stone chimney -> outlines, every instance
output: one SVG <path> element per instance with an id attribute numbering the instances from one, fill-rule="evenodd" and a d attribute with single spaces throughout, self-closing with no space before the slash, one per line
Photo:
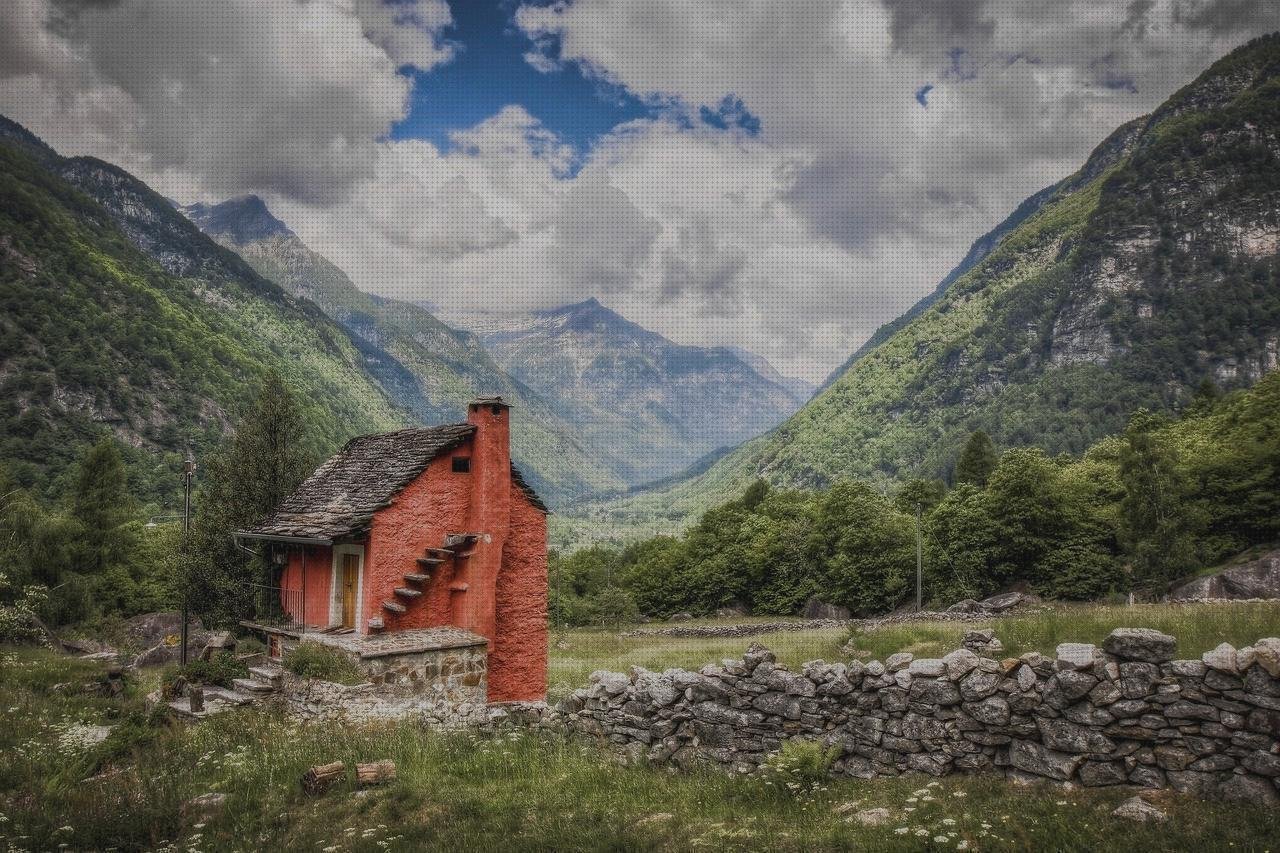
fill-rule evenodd
<path id="1" fill-rule="evenodd" d="M 493 640 L 494 634 L 497 579 L 510 520 L 512 489 L 510 447 L 510 406 L 499 397 L 484 397 L 473 400 L 468 407 L 467 422 L 477 428 L 472 443 L 472 455 L 470 467 L 471 490 L 466 532 L 480 535 L 472 556 L 465 560 L 454 582 L 467 584 L 467 590 L 458 597 L 458 611 L 454 613 L 455 624 Z"/>

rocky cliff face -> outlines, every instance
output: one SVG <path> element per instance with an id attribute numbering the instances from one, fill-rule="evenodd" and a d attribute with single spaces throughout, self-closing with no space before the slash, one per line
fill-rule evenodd
<path id="1" fill-rule="evenodd" d="M 1001 447 L 1031 444 L 1055 452 L 1081 452 L 1099 438 L 1120 429 L 1136 408 L 1177 411 L 1206 377 L 1228 388 L 1248 385 L 1276 365 L 1280 344 L 1280 254 L 1280 39 L 1279 35 L 1256 40 L 1221 60 L 1150 116 L 1128 122 L 1101 143 L 1079 172 L 1034 198 L 976 248 L 937 293 L 877 335 L 810 403 L 772 432 L 735 450 L 694 478 L 597 509 L 619 524 L 689 515 L 740 492 L 756 476 L 789 486 L 823 487 L 839 476 L 884 479 L 906 475 L 946 476 L 963 441 L 974 429 L 985 429 Z"/>
<path id="2" fill-rule="evenodd" d="M 791 387 L 765 363 L 760 370 L 732 349 L 683 346 L 629 321 L 593 300 L 517 318 L 472 317 L 469 321 L 502 367 L 551 402 L 564 416 L 579 425 L 590 444 L 620 448 L 630 485 L 677 473 L 708 452 L 746 440 L 776 425 L 804 402 L 804 390 Z"/>

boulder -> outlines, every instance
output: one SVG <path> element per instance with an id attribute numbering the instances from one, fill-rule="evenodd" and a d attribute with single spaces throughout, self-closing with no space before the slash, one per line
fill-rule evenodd
<path id="1" fill-rule="evenodd" d="M 1255 663 L 1262 668 L 1273 678 L 1280 678 L 1280 638 L 1266 638 L 1257 641 L 1252 647 Z"/>
<path id="2" fill-rule="evenodd" d="M 1252 561 L 1226 569 L 1216 574 L 1196 579 L 1174 590 L 1169 597 L 1175 600 L 1232 599 L 1280 599 L 1280 549 Z"/>
<path id="3" fill-rule="evenodd" d="M 228 653 L 233 652 L 236 646 L 236 641 L 229 631 L 218 631 L 209 634 L 200 655 L 202 660 L 209 660 L 216 654 L 224 652 Z"/>
<path id="4" fill-rule="evenodd" d="M 1055 719 L 1037 718 L 1037 724 L 1040 730 L 1044 744 L 1055 751 L 1075 753 L 1108 753 L 1115 749 L 1115 743 L 1098 731 L 1089 727 L 1076 724 L 1062 718 Z"/>
<path id="5" fill-rule="evenodd" d="M 163 611 L 136 615 L 125 621 L 125 631 L 140 647 L 149 648 L 162 644 L 176 646 L 180 641 L 182 622 L 181 612 L 176 611 Z M 189 637 L 197 632 L 203 632 L 203 624 L 197 616 L 191 616 L 188 622 L 188 631 Z"/>
<path id="6" fill-rule="evenodd" d="M 685 622 L 692 621 L 694 617 L 690 612 L 678 612 L 670 616 L 668 620 L 670 622 Z"/>
<path id="7" fill-rule="evenodd" d="M 1020 605 L 1038 603 L 1039 599 L 1021 592 L 1008 592 L 992 596 L 979 602 L 979 606 L 983 611 L 991 613 L 1001 613 Z"/>
<path id="8" fill-rule="evenodd" d="M 1176 648 L 1176 638 L 1152 629 L 1138 628 L 1117 628 L 1104 640 L 1103 647 L 1106 652 L 1124 660 L 1154 663 L 1162 663 L 1173 659 Z"/>
<path id="9" fill-rule="evenodd" d="M 977 613 L 982 612 L 981 604 L 976 600 L 970 598 L 959 601 L 948 607 L 946 612 L 953 613 Z"/>
<path id="10" fill-rule="evenodd" d="M 889 822 L 890 818 L 890 811 L 886 808 L 875 808 L 858 812 L 852 818 L 861 825 L 872 827 L 881 826 Z"/>
<path id="11" fill-rule="evenodd" d="M 1147 802 L 1140 796 L 1134 796 L 1124 802 L 1112 812 L 1113 816 L 1141 823 L 1162 823 L 1168 820 L 1168 815 L 1163 811 Z"/>
<path id="12" fill-rule="evenodd" d="M 1068 670 L 1054 674 L 1047 682 L 1044 689 L 1044 701 L 1052 707 L 1060 710 L 1072 705 L 1089 694 L 1099 682 L 1093 675 L 1083 672 Z"/>
<path id="13" fill-rule="evenodd" d="M 1224 799 L 1232 801 L 1267 807 L 1273 809 L 1280 807 L 1280 795 L 1270 780 L 1250 774 L 1233 774 L 1218 788 L 1218 795 Z"/>
<path id="14" fill-rule="evenodd" d="M 1087 761 L 1079 768 L 1079 777 L 1082 785 L 1089 787 L 1098 787 L 1122 784 L 1126 782 L 1126 777 L 1121 763 L 1112 761 Z"/>
<path id="15" fill-rule="evenodd" d="M 803 616 L 808 619 L 850 620 L 851 615 L 849 608 L 824 602 L 814 595 L 806 601 L 803 612 Z"/>

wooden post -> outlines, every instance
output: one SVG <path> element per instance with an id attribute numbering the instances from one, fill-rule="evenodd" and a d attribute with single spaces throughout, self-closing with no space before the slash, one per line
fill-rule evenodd
<path id="1" fill-rule="evenodd" d="M 395 763 L 389 759 L 376 762 L 356 765 L 357 783 L 362 786 L 381 784 L 395 780 L 397 775 L 397 769 Z"/>
<path id="2" fill-rule="evenodd" d="M 202 686 L 197 685 L 190 685 L 187 690 L 187 696 L 189 703 L 189 710 L 193 713 L 203 712 L 204 708 L 204 698 Z"/>
<path id="3" fill-rule="evenodd" d="M 301 782 L 303 790 L 306 794 L 313 795 L 323 794 L 344 774 L 345 764 L 341 761 L 328 764 L 313 766 L 302 776 Z"/>

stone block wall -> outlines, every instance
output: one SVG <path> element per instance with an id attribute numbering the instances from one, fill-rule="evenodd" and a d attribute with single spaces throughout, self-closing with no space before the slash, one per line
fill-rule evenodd
<path id="1" fill-rule="evenodd" d="M 778 665 L 771 651 L 754 644 L 743 657 L 693 671 L 593 672 L 590 687 L 577 691 L 537 723 L 593 738 L 632 759 L 681 765 L 708 762 L 747 773 L 755 769 L 787 739 L 805 737 L 837 748 L 833 773 L 866 778 L 907 773 L 998 772 L 1018 781 L 1045 779 L 1091 786 L 1125 784 L 1178 790 L 1195 795 L 1280 803 L 1280 639 L 1266 639 L 1240 651 L 1224 644 L 1198 660 L 1174 660 L 1175 638 L 1147 629 L 1116 629 L 1099 648 L 1086 644 L 1062 644 L 1053 660 L 1035 653 L 999 660 L 981 655 L 985 637 L 940 659 L 917 659 L 906 653 L 867 663 L 808 662 L 798 674 Z"/>
<path id="2" fill-rule="evenodd" d="M 429 724 L 479 723 L 484 721 L 487 701 L 487 653 L 484 645 L 425 650 L 357 659 L 357 664 L 368 681 L 355 685 L 344 685 L 317 679 L 301 678 L 289 672 L 284 673 L 281 694 L 289 709 L 301 716 L 311 718 L 345 718 L 355 721 L 413 719 Z"/>

